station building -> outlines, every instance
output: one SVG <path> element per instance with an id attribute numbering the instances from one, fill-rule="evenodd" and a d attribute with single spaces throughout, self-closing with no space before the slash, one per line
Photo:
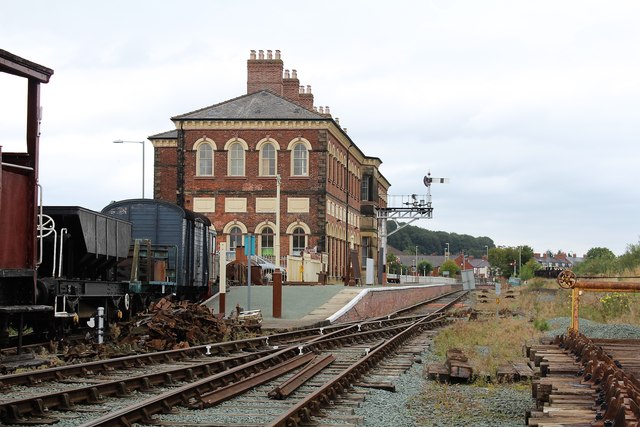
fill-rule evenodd
<path id="1" fill-rule="evenodd" d="M 315 107 L 311 86 L 302 86 L 295 70 L 286 70 L 278 50 L 251 52 L 247 64 L 247 93 L 238 97 L 172 117 L 175 129 L 148 137 L 154 147 L 154 198 L 173 202 L 180 206 L 207 216 L 216 232 L 218 242 L 225 241 L 230 251 L 243 244 L 243 237 L 250 234 L 255 236 L 257 254 L 265 257 L 309 254 L 323 259 L 328 283 L 348 282 L 349 277 L 358 276 L 365 281 L 365 266 L 374 270 L 375 283 L 381 283 L 383 263 L 375 207 L 385 207 L 390 184 L 380 172 L 381 159 L 366 155 L 332 116 L 328 107 Z M 279 222 L 275 218 L 279 208 Z M 355 258 L 360 271 L 356 271 Z"/>

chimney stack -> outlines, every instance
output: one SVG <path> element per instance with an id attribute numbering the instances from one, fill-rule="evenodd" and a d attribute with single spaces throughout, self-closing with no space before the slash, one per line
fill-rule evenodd
<path id="1" fill-rule="evenodd" d="M 297 77 L 297 72 L 295 69 L 291 71 L 291 75 L 286 69 L 283 84 L 283 96 L 291 101 L 299 104 L 300 103 L 298 86 L 299 87 L 300 83 Z"/>
<path id="2" fill-rule="evenodd" d="M 274 60 L 272 50 L 267 50 L 267 55 L 266 60 L 264 50 L 259 50 L 257 60 L 255 56 L 255 50 L 251 50 L 250 57 L 247 63 L 248 76 L 247 85 L 247 94 L 254 93 L 263 90 L 268 90 L 280 96 L 283 96 L 283 63 L 280 57 L 280 52 L 276 49 L 276 56 Z"/>
<path id="3" fill-rule="evenodd" d="M 304 107 L 309 110 L 313 111 L 313 102 L 314 100 L 313 95 L 311 91 L 311 86 L 307 84 L 305 92 L 304 86 L 300 86 L 299 103 Z"/>
<path id="4" fill-rule="evenodd" d="M 249 59 L 247 62 L 247 94 L 258 92 L 264 90 L 268 90 L 277 95 L 285 98 L 313 112 L 313 96 L 310 85 L 305 86 L 301 85 L 297 75 L 297 70 L 284 70 L 283 62 L 281 58 L 280 50 L 267 50 L 265 55 L 265 50 L 258 50 L 256 56 L 256 50 L 251 50 Z M 327 115 L 330 110 L 326 107 Z"/>

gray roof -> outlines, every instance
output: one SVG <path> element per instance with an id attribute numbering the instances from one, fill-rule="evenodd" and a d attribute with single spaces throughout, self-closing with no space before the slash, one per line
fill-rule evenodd
<path id="1" fill-rule="evenodd" d="M 326 117 L 305 108 L 280 96 L 276 95 L 269 91 L 265 90 L 242 96 L 191 112 L 172 117 L 172 120 L 243 120 L 251 119 L 268 120 L 274 119 L 279 120 L 326 120 Z"/>
<path id="2" fill-rule="evenodd" d="M 148 137 L 148 139 L 177 139 L 177 136 L 178 132 L 176 129 L 164 132 L 154 135 Z"/>

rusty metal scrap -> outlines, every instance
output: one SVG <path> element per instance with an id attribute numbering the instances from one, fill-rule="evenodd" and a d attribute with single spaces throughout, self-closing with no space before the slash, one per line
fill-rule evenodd
<path id="1" fill-rule="evenodd" d="M 174 302 L 167 298 L 163 298 L 150 305 L 149 309 L 132 320 L 120 324 L 120 334 L 119 344 L 137 344 L 156 351 L 188 347 L 192 345 L 223 341 L 225 336 L 231 333 L 234 325 L 225 321 L 212 313 L 207 307 L 185 301 Z"/>
<path id="2" fill-rule="evenodd" d="M 280 400 L 284 399 L 293 393 L 297 389 L 326 367 L 335 361 L 335 356 L 330 354 L 323 357 L 317 357 L 311 360 L 301 371 L 267 393 L 270 398 Z"/>

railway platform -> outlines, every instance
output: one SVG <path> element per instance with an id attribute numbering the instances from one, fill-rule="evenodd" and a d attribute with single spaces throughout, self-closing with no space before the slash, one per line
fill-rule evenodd
<path id="1" fill-rule="evenodd" d="M 453 286 L 448 284 L 436 285 L 420 285 L 408 286 L 400 284 L 382 286 L 366 286 L 348 287 L 340 285 L 282 286 L 282 316 L 278 318 L 273 317 L 273 290 L 271 286 L 236 286 L 228 288 L 225 300 L 225 312 L 228 316 L 239 305 L 243 311 L 262 310 L 262 329 L 288 329 L 317 326 L 332 323 L 337 319 L 354 320 L 355 315 L 363 319 L 378 316 L 407 306 L 422 299 L 451 291 Z M 215 295 L 205 303 L 215 313 L 219 313 L 219 296 Z"/>
<path id="2" fill-rule="evenodd" d="M 346 287 L 342 285 L 318 285 L 316 286 L 282 286 L 282 316 L 278 318 L 273 317 L 273 288 L 269 286 L 253 286 L 249 288 L 245 286 L 234 286 L 227 289 L 225 301 L 225 311 L 228 316 L 234 310 L 237 304 L 244 310 L 261 310 L 263 318 L 262 329 L 285 329 L 305 327 L 310 327 L 322 323 L 329 317 L 347 304 L 361 292 L 363 288 L 359 287 Z M 205 304 L 215 313 L 219 313 L 219 297 L 217 294 Z"/>

